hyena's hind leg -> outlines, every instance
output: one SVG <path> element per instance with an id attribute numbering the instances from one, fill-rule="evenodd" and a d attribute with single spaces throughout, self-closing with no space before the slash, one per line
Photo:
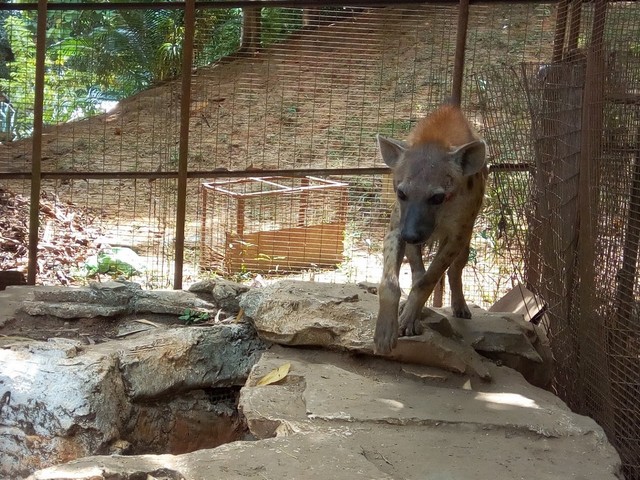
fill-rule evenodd
<path id="1" fill-rule="evenodd" d="M 432 293 L 436 284 L 451 264 L 458 254 L 457 247 L 450 242 L 443 242 L 440 246 L 434 258 L 423 276 L 414 283 L 410 292 L 407 300 L 399 316 L 399 332 L 400 336 L 411 336 L 420 334 L 422 329 L 420 323 L 421 313 L 426 301 Z"/>
<path id="2" fill-rule="evenodd" d="M 451 305 L 453 314 L 455 317 L 468 319 L 472 316 L 465 299 L 463 290 L 462 275 L 463 269 L 467 263 L 470 251 L 470 237 L 451 264 L 447 272 L 451 294 Z"/>
<path id="3" fill-rule="evenodd" d="M 422 277 L 426 271 L 423 258 L 423 249 L 422 245 L 412 244 L 407 244 L 405 254 L 409 262 L 411 268 L 412 280 L 412 284 L 414 283 Z"/>

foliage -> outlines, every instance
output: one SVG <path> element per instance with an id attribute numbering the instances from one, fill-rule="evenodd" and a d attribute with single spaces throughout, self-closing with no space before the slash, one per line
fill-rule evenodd
<path id="1" fill-rule="evenodd" d="M 107 274 L 115 277 L 121 275 L 129 278 L 134 275 L 142 273 L 145 268 L 137 254 L 130 249 L 125 247 L 113 247 L 100 250 L 97 255 L 87 258 L 84 267 L 84 276 L 89 277 L 93 277 L 102 274 Z"/>
<path id="2" fill-rule="evenodd" d="M 5 19 L 4 26 L 10 33 L 11 49 L 16 59 L 8 64 L 10 70 L 9 78 L 0 78 L 0 89 L 11 101 L 17 113 L 13 130 L 15 135 L 22 137 L 30 135 L 32 129 L 33 117 L 32 109 L 35 86 L 36 53 L 34 48 L 35 30 L 33 14 L 24 11 L 21 15 L 10 16 Z M 86 74 L 69 68 L 70 56 L 61 51 L 56 55 L 48 55 L 45 61 L 45 74 L 47 78 L 44 91 L 44 102 L 43 121 L 48 124 L 71 119 L 78 110 L 88 113 L 94 113 L 96 105 L 89 95 L 86 85 L 90 77 Z"/>
<path id="3" fill-rule="evenodd" d="M 103 101 L 123 99 L 162 81 L 174 78 L 180 73 L 184 38 L 183 10 L 82 10 L 60 13 L 50 12 L 47 23 L 44 124 L 55 124 L 97 113 Z M 20 138 L 31 134 L 33 118 L 35 63 L 36 12 L 17 11 L 0 11 L 0 92 L 7 96 L 17 113 L 11 129 L 12 136 Z M 198 65 L 207 64 L 233 52 L 240 44 L 241 9 L 198 9 L 196 15 L 195 58 Z"/>
<path id="4" fill-rule="evenodd" d="M 134 10 L 81 10 L 49 13 L 46 38 L 44 123 L 50 125 L 88 116 L 99 112 L 104 101 L 122 99 L 161 82 L 175 77 L 180 73 L 184 38 L 184 14 L 182 10 L 164 9 Z M 36 59 L 35 42 L 37 17 L 34 11 L 0 11 L 0 93 L 9 98 L 11 105 L 5 102 L 2 119 L 3 138 L 24 138 L 32 133 Z M 196 28 L 194 46 L 195 65 L 208 64 L 234 52 L 240 46 L 242 9 L 197 9 L 196 14 Z M 268 46 L 301 27 L 300 9 L 262 8 L 262 46 Z"/>
<path id="5" fill-rule="evenodd" d="M 188 325 L 200 323 L 210 320 L 210 316 L 208 312 L 194 310 L 187 308 L 183 313 L 183 314 L 177 318 L 186 324 L 184 325 Z"/>
<path id="6" fill-rule="evenodd" d="M 6 63 L 13 60 L 13 55 L 9 41 L 5 30 L 0 28 L 0 78 L 9 78 L 9 70 Z M 0 11 L 0 25 L 4 24 L 4 20 L 9 16 L 9 11 Z"/>
<path id="7" fill-rule="evenodd" d="M 276 43 L 302 26 L 302 21 L 300 9 L 282 8 L 263 8 L 261 17 L 262 23 L 262 34 L 261 42 L 264 47 Z"/>

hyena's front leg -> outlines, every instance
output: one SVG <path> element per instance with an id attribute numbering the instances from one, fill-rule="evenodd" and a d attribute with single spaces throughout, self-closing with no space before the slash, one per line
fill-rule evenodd
<path id="1" fill-rule="evenodd" d="M 448 276 L 451 293 L 451 304 L 453 315 L 459 318 L 471 318 L 471 313 L 467 305 L 464 295 L 462 281 L 462 272 L 468 260 L 470 248 L 469 241 L 467 241 L 465 245 L 453 261 L 447 272 Z"/>
<path id="2" fill-rule="evenodd" d="M 405 303 L 399 318 L 399 332 L 400 336 L 409 336 L 421 334 L 420 321 L 419 323 L 423 306 L 433 291 L 434 287 L 458 253 L 456 247 L 452 246 L 450 242 L 445 241 L 440 247 L 435 257 L 424 274 L 413 285 L 406 303 Z"/>
<path id="3" fill-rule="evenodd" d="M 405 243 L 401 238 L 399 227 L 388 232 L 384 239 L 383 254 L 383 276 L 378 289 L 379 301 L 379 308 L 374 338 L 376 354 L 387 354 L 397 345 L 398 331 L 398 308 L 401 291 L 399 284 L 399 272 L 405 249 Z"/>

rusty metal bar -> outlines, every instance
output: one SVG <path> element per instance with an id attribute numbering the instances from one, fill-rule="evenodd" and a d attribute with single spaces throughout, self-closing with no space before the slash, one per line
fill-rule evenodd
<path id="1" fill-rule="evenodd" d="M 182 56 L 182 84 L 181 95 L 180 128 L 179 161 L 178 166 L 176 220 L 174 262 L 174 277 L 173 288 L 177 290 L 182 289 L 182 279 L 184 263 L 184 250 L 188 169 L 189 138 L 191 91 L 191 82 L 193 58 L 193 48 L 195 25 L 195 0 L 187 0 L 185 4 L 185 13 L 184 20 L 185 30 Z"/>
<path id="2" fill-rule="evenodd" d="M 36 58 L 33 132 L 32 139 L 32 160 L 30 206 L 29 223 L 28 266 L 27 281 L 28 285 L 35 285 L 38 266 L 37 262 L 39 237 L 39 212 L 41 184 L 41 159 L 43 124 L 44 88 L 46 41 L 47 15 L 47 0 L 38 0 L 36 43 Z"/>
<path id="3" fill-rule="evenodd" d="M 279 8 L 297 8 L 327 6 L 344 6 L 345 0 L 269 0 L 265 1 L 245 0 L 222 0 L 220 1 L 198 1 L 197 8 L 209 8 L 222 9 L 250 7 Z M 54 2 L 48 3 L 48 9 L 52 11 L 81 10 L 125 10 L 158 8 L 165 9 L 185 9 L 185 1 L 165 2 L 150 1 L 146 2 L 93 3 L 83 2 L 76 3 Z M 556 4 L 559 0 L 548 0 L 544 1 L 528 0 L 473 0 L 469 3 L 475 4 L 520 3 Z M 399 6 L 427 4 L 443 4 L 448 5 L 458 3 L 460 0 L 403 0 L 392 5 Z M 365 7 L 386 6 L 390 5 L 389 0 L 350 0 L 347 5 Z M 4 3 L 0 5 L 0 10 L 37 10 L 37 5 L 33 3 L 19 4 L 8 4 Z"/>
<path id="4" fill-rule="evenodd" d="M 460 0 L 459 4 L 457 30 L 456 35 L 456 44 L 454 60 L 453 81 L 451 95 L 453 104 L 460 105 L 462 98 L 462 88 L 464 77 L 464 67 L 469 15 L 469 0 Z"/>
<path id="5" fill-rule="evenodd" d="M 579 353 L 579 365 L 577 369 L 577 399 L 583 409 L 586 401 L 586 392 L 606 387 L 607 374 L 603 371 L 607 366 L 603 356 L 604 345 L 600 328 L 601 320 L 598 315 L 597 302 L 597 279 L 596 244 L 598 232 L 598 207 L 599 171 L 602 158 L 602 136 L 604 105 L 604 84 L 605 74 L 604 35 L 607 5 L 605 0 L 595 0 L 591 39 L 587 50 L 581 142 L 579 188 L 578 192 L 579 222 L 577 249 L 577 270 L 579 277 L 576 303 L 579 307 L 581 318 L 580 329 L 570 332 L 578 337 Z M 603 415 L 610 415 L 610 412 L 604 411 Z"/>
<path id="6" fill-rule="evenodd" d="M 464 68 L 469 15 L 469 0 L 459 0 L 458 19 L 456 35 L 456 43 L 454 59 L 453 79 L 451 95 L 451 101 L 455 104 L 459 106 L 462 100 L 462 88 L 464 81 Z M 435 285 L 432 300 L 434 307 L 442 307 L 444 295 L 445 283 L 443 275 Z"/>
<path id="7" fill-rule="evenodd" d="M 370 167 L 365 168 L 318 169 L 246 170 L 232 170 L 222 169 L 191 171 L 187 172 L 187 178 L 193 179 L 218 178 L 242 178 L 260 176 L 285 176 L 289 177 L 367 175 L 375 175 L 388 174 L 390 170 L 386 167 Z M 41 172 L 41 178 L 52 179 L 114 180 L 121 179 L 174 179 L 180 174 L 176 171 L 159 172 L 155 171 L 137 172 L 100 172 L 78 171 L 68 172 L 55 171 L 51 172 Z M 505 172 L 530 171 L 531 167 L 530 163 L 519 163 L 503 163 L 490 165 L 490 173 Z M 31 179 L 32 172 L 0 172 L 0 180 L 11 179 Z"/>

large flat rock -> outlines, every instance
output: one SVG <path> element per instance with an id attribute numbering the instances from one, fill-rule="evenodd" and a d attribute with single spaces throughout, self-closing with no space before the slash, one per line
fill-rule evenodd
<path id="1" fill-rule="evenodd" d="M 315 480 L 338 479 L 389 480 L 395 478 L 385 473 L 367 459 L 361 447 L 340 436 L 325 432 L 318 432 L 314 436 L 300 435 L 254 442 L 236 442 L 219 447 L 214 450 L 202 450 L 188 454 L 176 456 L 169 455 L 122 457 L 90 457 L 71 462 L 65 465 L 40 471 L 31 476 L 29 480 L 93 480 L 112 479 L 126 480 L 149 479 L 178 480 L 209 480 L 213 479 L 236 480 L 294 479 Z"/>
<path id="2" fill-rule="evenodd" d="M 187 309 L 206 311 L 214 311 L 218 308 L 217 304 L 202 298 L 195 293 L 184 291 L 164 290 L 150 291 L 142 290 L 139 284 L 131 282 L 111 282 L 90 282 L 87 287 L 39 287 L 32 290 L 33 298 L 22 301 L 20 308 L 24 312 L 30 315 L 47 315 L 67 319 L 105 317 L 111 317 L 131 313 L 152 313 L 180 315 Z"/>
<path id="3" fill-rule="evenodd" d="M 247 316 L 251 318 L 260 336 L 268 341 L 284 345 L 320 347 L 337 350 L 344 350 L 375 355 L 373 339 L 379 299 L 372 289 L 353 284 L 334 284 L 286 280 L 243 293 L 240 303 Z M 422 321 L 423 331 L 421 335 L 400 338 L 396 347 L 387 357 L 395 360 L 438 367 L 458 373 L 474 374 L 486 380 L 490 380 L 490 374 L 481 354 L 516 368 L 535 384 L 541 386 L 548 384 L 552 365 L 551 353 L 541 331 L 523 319 L 522 315 L 487 311 L 472 306 L 473 319 L 460 319 L 453 317 L 449 309 L 424 309 Z"/>
<path id="4" fill-rule="evenodd" d="M 482 478 L 503 479 L 524 478 L 559 479 L 564 478 L 615 479 L 620 467 L 620 460 L 601 428 L 590 418 L 572 413 L 555 395 L 527 383 L 520 374 L 506 367 L 490 366 L 493 383 L 482 382 L 473 377 L 463 380 L 456 375 L 429 381 L 407 367 L 390 367 L 388 362 L 369 362 L 336 353 L 272 348 L 254 368 L 241 396 L 240 406 L 254 435 L 262 439 L 289 433 L 312 434 L 317 431 L 350 432 L 351 440 L 372 452 L 382 470 L 396 478 L 425 478 L 425 471 L 439 472 L 434 478 Z M 254 386 L 265 374 L 286 363 L 291 365 L 288 377 L 276 385 Z"/>

